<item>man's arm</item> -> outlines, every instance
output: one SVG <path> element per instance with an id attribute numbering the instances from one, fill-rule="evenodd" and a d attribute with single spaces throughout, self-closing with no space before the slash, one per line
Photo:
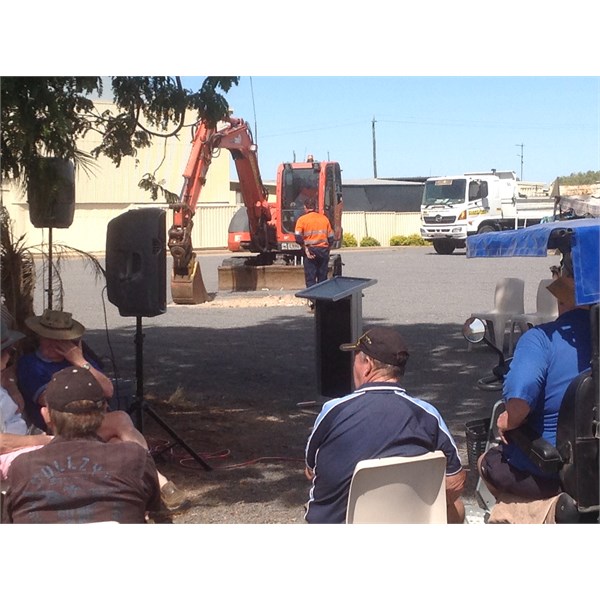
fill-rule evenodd
<path id="1" fill-rule="evenodd" d="M 44 434 L 30 435 L 24 435 L 5 433 L 0 433 L 0 454 L 8 453 L 22 448 L 47 444 L 48 442 L 52 440 L 52 436 Z"/>
<path id="2" fill-rule="evenodd" d="M 524 423 L 531 409 L 529 405 L 525 400 L 518 398 L 510 398 L 506 403 L 506 411 L 500 414 L 497 420 L 497 426 L 499 435 L 504 443 L 508 443 L 504 436 L 504 433 L 517 428 Z"/>
<path id="3" fill-rule="evenodd" d="M 464 522 L 465 516 L 465 509 L 461 497 L 464 490 L 466 478 L 466 473 L 464 469 L 456 474 L 445 477 L 447 513 L 447 517 L 448 523 L 455 524 L 460 524 Z"/>
<path id="4" fill-rule="evenodd" d="M 0 377 L 0 382 L 11 398 L 17 405 L 21 413 L 25 413 L 25 405 L 23 397 L 19 389 L 17 381 L 17 373 L 16 364 L 14 363 L 2 370 Z"/>
<path id="5" fill-rule="evenodd" d="M 114 388 L 110 379 L 85 358 L 80 340 L 79 344 L 75 344 L 71 342 L 65 342 L 59 346 L 58 344 L 56 349 L 61 348 L 63 356 L 68 361 L 74 366 L 82 368 L 87 368 L 102 388 L 104 397 L 111 399 L 114 393 Z"/>

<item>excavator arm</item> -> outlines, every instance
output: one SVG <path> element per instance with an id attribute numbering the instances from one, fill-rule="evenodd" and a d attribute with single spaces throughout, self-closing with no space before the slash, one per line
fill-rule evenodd
<path id="1" fill-rule="evenodd" d="M 271 222 L 271 212 L 267 201 L 268 193 L 262 182 L 258 166 L 257 148 L 253 141 L 251 132 L 244 120 L 230 117 L 222 129 L 210 128 L 204 121 L 200 122 L 195 134 L 190 155 L 183 175 L 184 181 L 179 203 L 173 205 L 173 223 L 169 231 L 168 247 L 173 258 L 173 269 L 171 281 L 171 289 L 173 300 L 176 304 L 197 304 L 208 300 L 208 295 L 205 290 L 197 260 L 193 248 L 191 235 L 196 208 L 212 159 L 224 147 L 231 152 L 240 182 L 242 198 L 248 214 L 249 227 L 253 251 L 264 252 L 276 248 L 275 230 Z"/>

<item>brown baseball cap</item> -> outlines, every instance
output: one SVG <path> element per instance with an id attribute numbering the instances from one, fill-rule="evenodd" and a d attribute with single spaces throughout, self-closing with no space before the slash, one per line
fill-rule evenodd
<path id="1" fill-rule="evenodd" d="M 399 332 L 392 328 L 386 327 L 374 327 L 366 332 L 354 343 L 348 343 L 340 345 L 340 350 L 345 351 L 361 351 L 365 354 L 383 363 L 395 366 L 404 366 L 409 355 L 408 347 Z"/>
<path id="2" fill-rule="evenodd" d="M 87 369 L 76 367 L 68 367 L 55 374 L 46 387 L 44 399 L 48 408 L 60 412 L 79 414 L 85 414 L 98 411 L 103 408 L 105 400 L 101 386 Z"/>

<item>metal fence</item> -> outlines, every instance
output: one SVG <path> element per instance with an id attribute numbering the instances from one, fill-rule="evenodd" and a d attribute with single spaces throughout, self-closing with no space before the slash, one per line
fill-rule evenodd
<path id="1" fill-rule="evenodd" d="M 164 203 L 147 203 L 133 204 L 126 206 L 122 204 L 87 203 L 76 205 L 74 220 L 72 226 L 66 229 L 56 228 L 52 230 L 53 244 L 64 244 L 91 253 L 104 253 L 106 245 L 106 232 L 108 223 L 119 214 L 137 207 L 148 206 L 167 209 L 167 230 L 172 224 L 172 213 Z M 353 234 L 358 243 L 366 236 L 374 237 L 383 247 L 388 246 L 391 236 L 419 234 L 419 213 L 367 212 L 348 212 L 343 214 L 342 223 L 344 232 Z M 210 206 L 202 205 L 197 208 L 192 231 L 192 242 L 195 249 L 227 248 L 228 227 L 233 216 L 240 207 L 235 205 Z M 29 219 L 27 203 L 9 205 L 15 236 L 26 235 L 26 246 L 37 246 L 48 242 L 48 229 L 34 228 Z"/>

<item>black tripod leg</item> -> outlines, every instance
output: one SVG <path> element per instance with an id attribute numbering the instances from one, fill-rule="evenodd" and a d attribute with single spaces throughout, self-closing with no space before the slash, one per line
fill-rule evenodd
<path id="1" fill-rule="evenodd" d="M 142 320 L 141 316 L 136 316 L 136 334 L 134 340 L 136 348 L 136 370 L 137 386 L 136 401 L 132 406 L 130 410 L 130 414 L 135 411 L 138 419 L 137 427 L 143 435 L 143 415 L 144 411 L 148 414 L 179 444 L 198 462 L 208 471 L 213 469 L 191 448 L 175 433 L 173 429 L 164 422 L 144 400 L 143 385 L 143 345 Z"/>
<path id="2" fill-rule="evenodd" d="M 173 429 L 162 420 L 162 418 L 157 415 L 153 409 L 146 404 L 145 403 L 142 407 L 144 411 L 154 419 L 161 427 L 165 429 L 174 440 L 179 444 L 198 462 L 203 466 L 206 471 L 211 471 L 212 467 L 207 463 L 188 445 L 175 433 Z"/>

